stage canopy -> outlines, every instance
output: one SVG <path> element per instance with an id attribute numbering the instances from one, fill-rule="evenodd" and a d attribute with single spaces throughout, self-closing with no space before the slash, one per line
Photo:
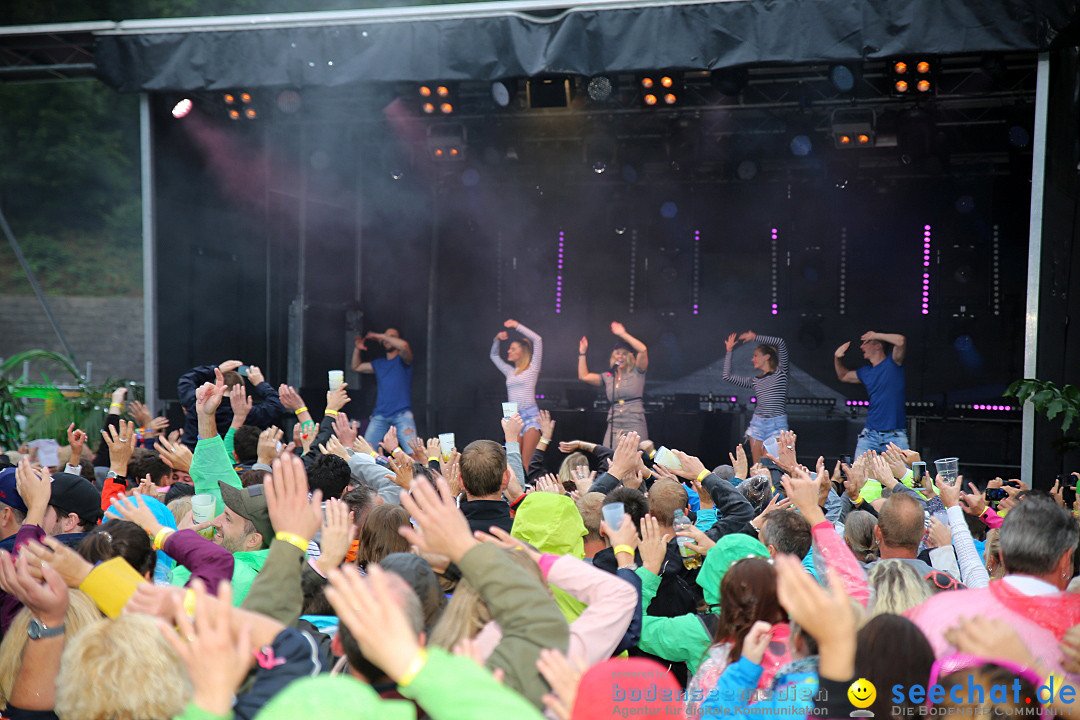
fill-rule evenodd
<path id="1" fill-rule="evenodd" d="M 94 61 L 100 78 L 122 92 L 216 89 L 249 86 L 336 87 L 370 81 L 489 80 L 554 73 L 588 76 L 653 68 L 708 70 L 763 63 L 789 64 L 883 59 L 914 52 L 939 55 L 1046 50 L 1063 35 L 1073 36 L 1070 24 L 1078 5 L 1074 0 L 905 0 L 729 0 L 709 3 L 648 3 L 580 2 L 571 7 L 551 2 L 500 2 L 367 10 L 171 20 L 123 21 L 111 29 L 95 28 Z"/>

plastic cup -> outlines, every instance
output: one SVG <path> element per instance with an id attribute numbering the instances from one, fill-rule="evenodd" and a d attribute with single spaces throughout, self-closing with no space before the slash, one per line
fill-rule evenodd
<path id="1" fill-rule="evenodd" d="M 953 485 L 957 482 L 958 472 L 958 458 L 956 457 L 938 459 L 934 461 L 937 472 L 948 485 Z"/>
<path id="2" fill-rule="evenodd" d="M 328 373 L 328 379 L 329 389 L 332 391 L 337 389 L 344 384 L 344 374 L 343 370 L 330 370 Z"/>
<path id="3" fill-rule="evenodd" d="M 216 501 L 214 496 L 210 494 L 197 494 L 192 497 L 192 513 L 193 521 L 198 524 L 212 520 L 214 518 Z"/>
<path id="4" fill-rule="evenodd" d="M 675 471 L 682 469 L 681 463 L 671 450 L 663 446 L 657 450 L 653 459 L 655 463 Z"/>
<path id="5" fill-rule="evenodd" d="M 763 442 L 765 453 L 774 457 L 778 457 L 778 439 L 774 437 L 768 439 Z"/>
<path id="6" fill-rule="evenodd" d="M 515 402 L 503 402 L 502 405 L 503 418 L 509 418 L 513 415 L 518 412 L 518 404 Z"/>
<path id="7" fill-rule="evenodd" d="M 604 522 L 613 530 L 617 530 L 620 528 L 625 512 L 624 502 L 614 502 L 603 505 L 601 509 Z"/>
<path id="8" fill-rule="evenodd" d="M 444 462 L 449 460 L 455 446 L 455 438 L 454 433 L 445 433 L 439 435 L 440 449 L 441 455 Z"/>

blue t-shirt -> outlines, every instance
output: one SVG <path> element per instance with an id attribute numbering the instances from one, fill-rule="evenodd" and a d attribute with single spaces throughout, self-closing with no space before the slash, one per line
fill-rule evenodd
<path id="1" fill-rule="evenodd" d="M 869 396 L 869 405 L 865 429 L 883 432 L 906 429 L 905 396 L 905 378 L 903 369 L 893 359 L 890 353 L 885 359 L 876 366 L 871 365 L 860 367 L 856 372 L 859 379 L 866 388 Z"/>
<path id="2" fill-rule="evenodd" d="M 404 411 L 411 409 L 411 384 L 412 366 L 404 362 L 401 356 L 397 355 L 393 358 L 378 358 L 371 362 L 377 382 L 377 399 L 373 414 L 388 417 Z"/>

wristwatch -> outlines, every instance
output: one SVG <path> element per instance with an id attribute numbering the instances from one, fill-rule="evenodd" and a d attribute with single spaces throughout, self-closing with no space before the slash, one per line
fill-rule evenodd
<path id="1" fill-rule="evenodd" d="M 58 626 L 50 628 L 35 618 L 31 618 L 28 627 L 27 632 L 30 639 L 43 639 L 55 637 L 62 635 L 65 631 L 66 623 L 63 622 Z"/>

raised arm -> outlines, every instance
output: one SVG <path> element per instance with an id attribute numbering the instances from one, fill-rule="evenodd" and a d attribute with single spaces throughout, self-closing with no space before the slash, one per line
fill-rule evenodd
<path id="1" fill-rule="evenodd" d="M 501 357 L 500 350 L 500 343 L 507 339 L 508 335 L 506 331 L 502 331 L 494 337 L 489 356 L 494 365 L 507 377 L 511 377 L 515 370 L 514 365 L 508 362 Z"/>
<path id="2" fill-rule="evenodd" d="M 411 347 L 408 342 L 399 337 L 390 336 L 384 333 L 369 332 L 366 337 L 380 341 L 388 344 L 400 353 L 403 361 L 408 365 L 412 365 L 413 357 Z"/>
<path id="3" fill-rule="evenodd" d="M 906 356 L 906 339 L 904 335 L 893 333 L 880 333 L 871 331 L 866 333 L 862 337 L 863 340 L 875 340 L 888 343 L 893 346 L 892 355 L 894 362 L 901 366 Z"/>
<path id="4" fill-rule="evenodd" d="M 611 329 L 612 333 L 629 344 L 633 349 L 636 355 L 636 366 L 643 373 L 647 371 L 649 360 L 647 347 L 644 343 L 627 333 L 623 325 L 617 322 L 611 322 Z"/>
<path id="5" fill-rule="evenodd" d="M 842 360 L 847 351 L 850 346 L 850 340 L 839 347 L 834 352 L 834 367 L 838 378 L 841 382 L 857 384 L 860 384 L 856 371 L 847 369 L 844 365 Z"/>
<path id="6" fill-rule="evenodd" d="M 737 342 L 736 336 L 733 332 L 725 342 L 726 353 L 724 361 L 722 374 L 723 379 L 735 385 L 749 388 L 753 387 L 752 378 L 743 376 L 736 376 L 731 373 L 731 354 Z"/>
<path id="7" fill-rule="evenodd" d="M 351 369 L 356 372 L 370 374 L 374 372 L 373 368 L 370 362 L 366 362 L 362 361 L 362 352 L 366 350 L 366 346 L 364 338 L 357 336 L 354 341 L 354 346 L 351 363 Z"/>
<path id="8" fill-rule="evenodd" d="M 782 338 L 775 336 L 759 336 L 755 336 L 758 342 L 776 347 L 778 355 L 778 361 L 777 374 L 787 374 L 789 370 L 789 355 L 786 343 Z"/>
<path id="9" fill-rule="evenodd" d="M 587 337 L 583 336 L 579 342 L 578 379 L 591 385 L 598 386 L 602 386 L 602 376 L 598 373 L 588 371 L 586 354 L 587 356 L 588 342 Z"/>
<path id="10" fill-rule="evenodd" d="M 530 369 L 534 369 L 535 371 L 539 372 L 541 368 L 543 352 L 543 342 L 541 337 L 536 333 L 522 324 L 517 323 L 515 329 L 530 340 L 533 345 L 530 363 Z"/>

